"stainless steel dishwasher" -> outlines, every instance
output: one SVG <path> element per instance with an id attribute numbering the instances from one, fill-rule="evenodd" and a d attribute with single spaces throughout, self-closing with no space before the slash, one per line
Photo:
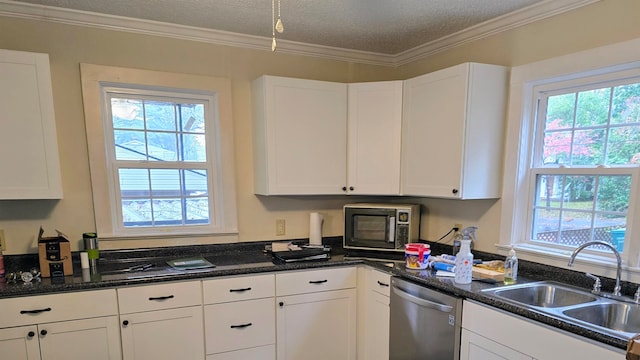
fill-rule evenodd
<path id="1" fill-rule="evenodd" d="M 462 305 L 462 299 L 448 295 L 402 279 L 393 277 L 391 282 L 390 309 L 390 331 L 389 360 L 455 360 L 459 359 Z"/>

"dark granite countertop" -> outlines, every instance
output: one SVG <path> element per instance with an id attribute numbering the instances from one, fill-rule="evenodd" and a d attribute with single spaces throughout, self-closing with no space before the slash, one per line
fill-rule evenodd
<path id="1" fill-rule="evenodd" d="M 0 281 L 0 298 L 18 297 L 105 288 L 112 288 L 172 281 L 195 280 L 225 276 L 307 269 L 363 264 L 453 295 L 483 303 L 498 309 L 530 319 L 621 349 L 626 349 L 628 339 L 598 332 L 530 308 L 513 304 L 484 294 L 483 290 L 503 285 L 474 281 L 468 285 L 455 284 L 452 278 L 438 277 L 429 270 L 407 270 L 402 261 L 402 254 L 385 254 L 377 259 L 372 257 L 381 254 L 351 252 L 346 254 L 338 244 L 332 248 L 332 255 L 330 260 L 287 263 L 273 263 L 271 254 L 264 251 L 266 242 L 217 245 L 205 245 L 184 247 L 122 251 L 101 251 L 100 273 L 92 274 L 80 270 L 78 254 L 74 254 L 74 275 L 57 278 L 46 278 L 29 283 Z M 582 273 L 528 262 L 521 260 L 518 283 L 545 280 L 553 280 L 589 289 L 590 283 Z M 217 266 L 196 271 L 181 271 L 168 268 L 166 260 L 200 255 Z M 37 264 L 37 259 L 32 256 L 5 256 L 7 271 L 27 270 Z M 131 273 L 113 273 L 114 269 L 124 268 L 142 263 L 155 265 L 149 271 Z M 449 247 L 432 243 L 432 254 L 450 253 Z M 476 257 L 486 260 L 502 258 L 494 254 L 474 252 Z M 634 284 L 623 283 L 623 293 L 630 293 Z M 603 290 L 612 287 L 610 279 L 603 279 Z M 338 239 L 329 239 L 330 244 Z"/>

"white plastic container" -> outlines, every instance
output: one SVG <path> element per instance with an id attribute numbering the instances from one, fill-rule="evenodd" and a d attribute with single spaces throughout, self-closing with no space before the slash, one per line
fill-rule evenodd
<path id="1" fill-rule="evenodd" d="M 456 256 L 455 273 L 454 281 L 459 284 L 469 284 L 472 282 L 473 260 L 473 255 L 470 250 L 470 245 L 471 241 L 467 239 L 463 239 L 461 242 L 461 246 L 460 250 Z"/>
<path id="2" fill-rule="evenodd" d="M 412 243 L 405 245 L 405 265 L 407 269 L 413 269 L 420 270 L 428 268 L 428 261 L 430 254 L 430 247 L 428 244 Z"/>

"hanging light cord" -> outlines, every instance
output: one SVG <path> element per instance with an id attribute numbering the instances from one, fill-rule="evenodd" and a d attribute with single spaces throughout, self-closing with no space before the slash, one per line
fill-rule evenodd
<path id="1" fill-rule="evenodd" d="M 276 47 L 275 30 L 275 0 L 272 0 L 272 51 L 275 51 Z"/>
<path id="2" fill-rule="evenodd" d="M 277 46 L 275 34 L 277 30 L 278 33 L 283 33 L 284 29 L 283 24 L 281 18 L 281 1 L 277 0 L 278 6 L 277 19 L 276 22 L 275 7 L 275 2 L 276 0 L 272 0 L 272 51 L 275 51 Z"/>

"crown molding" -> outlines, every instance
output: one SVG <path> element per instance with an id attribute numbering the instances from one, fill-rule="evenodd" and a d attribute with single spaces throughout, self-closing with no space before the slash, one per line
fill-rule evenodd
<path id="1" fill-rule="evenodd" d="M 400 53 L 395 56 L 393 65 L 398 66 L 404 65 L 470 42 L 484 38 L 538 21 L 547 18 L 577 9 L 584 6 L 601 1 L 602 0 L 545 0 L 545 1 L 493 19 L 476 25 L 458 32 L 424 44 Z"/>
<path id="2" fill-rule="evenodd" d="M 545 1 L 488 21 L 464 30 L 394 55 L 324 46 L 284 40 L 278 40 L 278 52 L 282 53 L 373 65 L 390 66 L 404 65 L 470 42 L 572 10 L 602 0 L 545 0 Z M 0 16 L 11 17 L 120 31 L 229 46 L 234 46 L 271 52 L 271 38 L 166 23 L 69 9 L 4 0 L 0 0 Z"/>

